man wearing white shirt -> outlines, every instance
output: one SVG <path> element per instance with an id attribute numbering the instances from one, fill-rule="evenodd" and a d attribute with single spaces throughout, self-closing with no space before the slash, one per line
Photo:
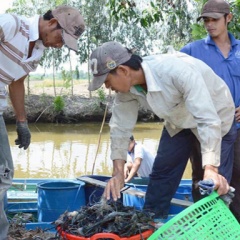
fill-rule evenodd
<path id="1" fill-rule="evenodd" d="M 126 162 L 125 167 L 125 183 L 129 182 L 136 174 L 140 177 L 149 177 L 150 172 L 151 173 L 154 160 L 154 156 L 141 144 L 136 142 L 133 136 L 131 136 L 128 151 L 129 157 L 130 155 L 131 160 Z"/>
<path id="2" fill-rule="evenodd" d="M 116 91 L 110 123 L 111 151 L 111 158 L 113 162 L 113 176 L 108 182 L 103 195 L 106 199 L 112 198 L 116 200 L 121 197 L 120 191 L 124 185 L 124 167 L 126 159 L 129 140 L 136 123 L 140 106 L 152 111 L 160 118 L 165 120 L 164 126 L 149 181 L 145 199 L 144 209 L 155 212 L 155 218 L 167 218 L 172 198 L 178 187 L 190 156 L 194 142 L 199 141 L 202 159 L 199 159 L 204 170 L 201 177 L 203 180 L 212 179 L 219 195 L 226 194 L 229 190 L 227 170 L 233 166 L 233 160 L 227 149 L 234 143 L 236 136 L 236 129 L 233 124 L 235 107 L 228 87 L 224 81 L 214 73 L 212 69 L 203 62 L 188 55 L 178 52 L 171 54 L 163 54 L 147 56 L 142 58 L 117 42 L 107 42 L 93 51 L 90 57 L 93 77 L 88 90 L 95 90 L 103 85 Z"/>

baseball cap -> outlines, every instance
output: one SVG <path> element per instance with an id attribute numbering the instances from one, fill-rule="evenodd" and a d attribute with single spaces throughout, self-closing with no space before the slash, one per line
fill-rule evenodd
<path id="1" fill-rule="evenodd" d="M 54 18 L 56 18 L 59 24 L 63 30 L 63 39 L 66 46 L 75 51 L 77 51 L 77 41 L 78 39 L 82 34 L 84 32 L 85 26 L 84 20 L 78 9 L 75 8 L 67 5 L 61 5 L 52 10 L 52 14 Z"/>
<path id="2" fill-rule="evenodd" d="M 230 7 L 229 3 L 223 0 L 208 0 L 210 1 L 206 2 L 202 9 L 202 13 L 201 14 L 197 19 L 197 21 L 204 17 L 210 17 L 216 19 L 218 19 L 225 15 L 230 13 Z"/>
<path id="3" fill-rule="evenodd" d="M 88 90 L 92 91 L 96 90 L 101 87 L 103 83 L 104 83 L 109 72 L 114 69 L 118 66 L 126 62 L 131 58 L 132 54 L 133 53 L 129 52 L 127 48 L 123 47 L 120 43 L 112 41 L 103 44 L 92 52 L 90 58 L 90 65 L 93 75 L 93 79 L 89 85 Z"/>

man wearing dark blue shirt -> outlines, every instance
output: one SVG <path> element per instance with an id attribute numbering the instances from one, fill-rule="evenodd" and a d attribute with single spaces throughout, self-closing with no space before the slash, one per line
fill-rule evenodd
<path id="1" fill-rule="evenodd" d="M 203 7 L 201 16 L 199 16 L 197 20 L 203 19 L 204 25 L 209 35 L 204 39 L 198 40 L 188 44 L 181 49 L 181 51 L 203 61 L 213 69 L 215 73 L 221 77 L 227 84 L 230 90 L 236 107 L 235 122 L 237 129 L 237 139 L 234 144 L 234 162 L 231 182 L 229 184 L 235 188 L 235 196 L 230 207 L 237 220 L 240 222 L 240 180 L 239 176 L 240 170 L 240 40 L 236 40 L 232 34 L 228 32 L 227 27 L 233 16 L 230 12 L 230 6 L 225 0 L 209 0 Z M 229 142 L 229 154 L 231 154 L 231 142 Z M 193 156 L 191 160 L 193 161 L 197 156 Z M 229 171 L 231 171 L 230 166 L 229 167 Z"/>

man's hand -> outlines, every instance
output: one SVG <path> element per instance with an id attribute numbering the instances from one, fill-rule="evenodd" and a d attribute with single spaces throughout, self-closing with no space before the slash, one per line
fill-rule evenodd
<path id="1" fill-rule="evenodd" d="M 218 174 L 218 168 L 215 167 L 210 165 L 207 165 L 205 166 L 204 177 L 203 181 L 204 180 L 212 179 L 214 183 L 215 187 L 215 191 L 216 189 L 219 195 L 223 195 L 228 193 L 230 187 L 229 186 L 227 181 L 222 175 Z"/>
<path id="2" fill-rule="evenodd" d="M 31 134 L 29 130 L 27 121 L 17 121 L 16 125 L 16 129 L 18 137 L 15 141 L 15 144 L 20 146 L 18 147 L 20 148 L 24 148 L 24 150 L 26 150 L 30 144 L 31 138 Z"/>
<path id="3" fill-rule="evenodd" d="M 124 168 L 125 160 L 114 160 L 113 163 L 114 167 L 113 168 L 113 177 L 108 181 L 104 191 L 103 196 L 105 199 L 110 200 L 110 199 L 112 195 L 113 200 L 116 201 L 121 197 L 120 191 L 124 186 Z"/>

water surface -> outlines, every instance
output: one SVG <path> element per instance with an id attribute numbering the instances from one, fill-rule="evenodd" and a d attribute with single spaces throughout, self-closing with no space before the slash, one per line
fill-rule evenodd
<path id="1" fill-rule="evenodd" d="M 100 136 L 101 123 L 64 124 L 29 124 L 32 136 L 31 144 L 27 150 L 20 149 L 16 146 L 14 141 L 16 137 L 15 125 L 7 125 L 12 153 L 15 169 L 15 178 L 75 178 L 82 175 L 94 174 L 101 175 L 111 175 L 112 171 L 112 162 L 110 156 L 109 125 L 105 124 Z M 138 123 L 135 128 L 134 135 L 136 141 L 143 144 L 155 155 L 156 153 L 162 129 L 162 123 Z M 182 178 L 190 178 L 191 174 L 189 165 Z M 94 160 L 95 165 L 93 170 Z"/>

